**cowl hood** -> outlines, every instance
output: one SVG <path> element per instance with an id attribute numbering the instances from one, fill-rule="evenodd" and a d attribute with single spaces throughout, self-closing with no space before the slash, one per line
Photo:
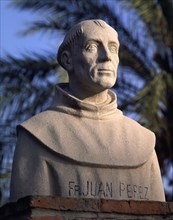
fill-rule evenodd
<path id="1" fill-rule="evenodd" d="M 110 90 L 108 90 L 107 98 L 106 101 L 101 104 L 98 105 L 83 101 L 71 95 L 66 91 L 68 86 L 65 82 L 56 86 L 55 91 L 55 96 L 53 101 L 53 105 L 48 109 L 50 109 L 79 117 L 84 117 L 97 120 L 102 120 L 107 119 L 111 117 L 116 114 L 122 114 L 122 112 L 121 111 L 117 109 L 117 95 Z"/>

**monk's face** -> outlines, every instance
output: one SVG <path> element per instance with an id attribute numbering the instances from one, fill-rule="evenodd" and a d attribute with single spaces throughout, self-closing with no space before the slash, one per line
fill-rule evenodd
<path id="1" fill-rule="evenodd" d="M 104 90 L 110 88 L 115 84 L 117 76 L 117 69 L 119 61 L 118 52 L 119 47 L 119 43 L 117 33 L 114 29 L 109 26 L 103 28 L 93 23 L 93 24 L 84 28 L 84 32 L 79 40 L 75 45 L 72 52 L 73 74 L 82 84 L 84 81 L 86 86 L 92 86 L 101 90 Z"/>

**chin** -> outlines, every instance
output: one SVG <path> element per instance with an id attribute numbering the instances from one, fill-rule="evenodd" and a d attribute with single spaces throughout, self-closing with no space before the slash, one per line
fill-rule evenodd
<path id="1" fill-rule="evenodd" d="M 114 79 L 109 79 L 105 80 L 100 80 L 98 83 L 99 86 L 105 90 L 108 89 L 112 88 L 115 84 L 116 80 Z"/>

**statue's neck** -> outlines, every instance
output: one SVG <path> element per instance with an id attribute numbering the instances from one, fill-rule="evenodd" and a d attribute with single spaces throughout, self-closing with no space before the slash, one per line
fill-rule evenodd
<path id="1" fill-rule="evenodd" d="M 87 102 L 98 105 L 103 103 L 106 102 L 108 94 L 108 90 L 107 89 L 103 91 L 93 90 L 90 88 L 88 88 L 83 85 L 80 86 L 78 85 L 75 86 L 75 85 L 69 83 L 68 92 L 72 95 L 79 99 L 84 101 Z"/>

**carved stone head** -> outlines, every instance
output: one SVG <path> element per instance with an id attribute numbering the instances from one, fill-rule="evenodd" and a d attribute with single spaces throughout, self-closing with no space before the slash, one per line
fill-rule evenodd
<path id="1" fill-rule="evenodd" d="M 114 85 L 117 77 L 117 69 L 119 61 L 118 53 L 119 45 L 118 36 L 116 31 L 110 26 L 105 22 L 101 20 L 87 20 L 77 24 L 68 32 L 59 48 L 57 58 L 60 65 L 66 69 L 69 74 L 70 80 L 77 80 L 84 85 L 94 87 L 98 89 L 103 90 L 110 88 Z"/>

